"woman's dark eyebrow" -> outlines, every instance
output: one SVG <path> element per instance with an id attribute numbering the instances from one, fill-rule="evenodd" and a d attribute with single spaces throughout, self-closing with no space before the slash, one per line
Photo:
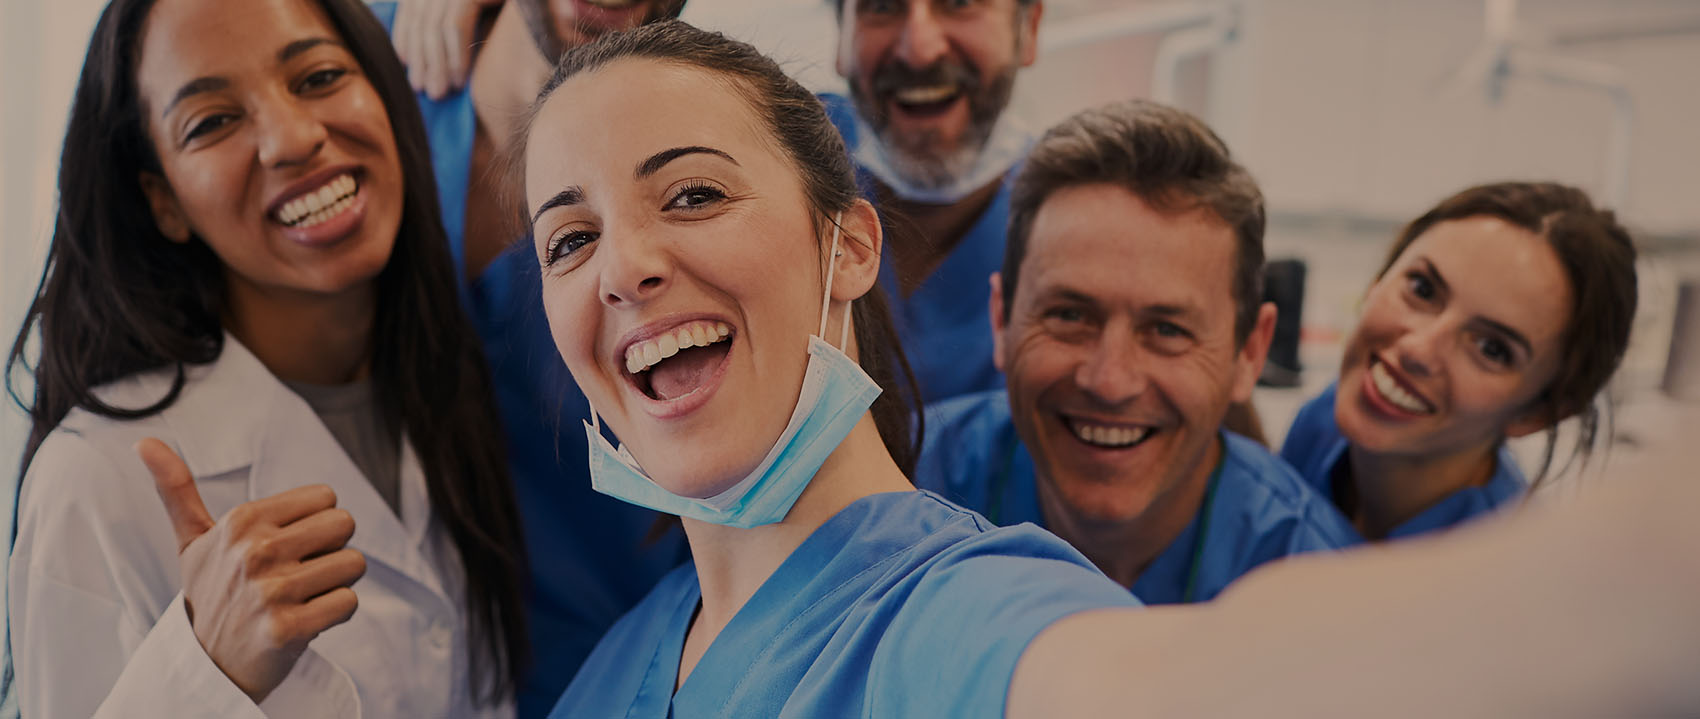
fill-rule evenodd
<path id="1" fill-rule="evenodd" d="M 577 186 L 571 186 L 562 190 L 544 202 L 537 208 L 532 217 L 531 222 L 535 225 L 539 217 L 548 210 L 558 207 L 577 205 L 584 201 L 584 195 L 582 189 Z"/>
<path id="2" fill-rule="evenodd" d="M 683 146 L 660 151 L 646 159 L 637 166 L 634 177 L 638 180 L 642 180 L 653 175 L 668 163 L 681 157 L 692 154 L 708 154 L 720 157 L 730 162 L 736 166 L 741 166 L 732 156 L 720 150 L 703 146 Z"/>
<path id="3" fill-rule="evenodd" d="M 203 76 L 190 81 L 177 90 L 161 112 L 162 117 L 168 114 L 175 105 L 193 95 L 225 89 L 229 86 L 229 79 L 217 76 Z M 342 43 L 334 38 L 324 37 L 310 37 L 291 42 L 277 52 L 277 62 L 281 64 L 314 47 L 325 44 L 329 44 L 343 47 Z"/>

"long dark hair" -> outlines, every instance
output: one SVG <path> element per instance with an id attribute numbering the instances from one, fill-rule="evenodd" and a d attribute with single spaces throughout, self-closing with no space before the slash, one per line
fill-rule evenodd
<path id="1" fill-rule="evenodd" d="M 47 435 L 76 407 L 117 420 L 147 417 L 172 406 L 184 388 L 186 365 L 213 362 L 223 350 L 224 281 L 220 261 L 199 238 L 179 245 L 159 234 L 138 180 L 143 171 L 159 172 L 159 162 L 145 129 L 135 76 L 143 27 L 154 0 L 114 0 L 105 9 L 93 33 L 70 112 L 58 178 L 59 206 L 52 241 L 39 286 L 6 362 L 8 392 L 33 420 L 20 471 L 21 478 Z M 460 307 L 421 114 L 383 26 L 359 0 L 319 0 L 326 14 L 384 103 L 396 139 L 405 185 L 401 225 L 389 261 L 376 278 L 377 302 L 371 345 L 371 372 L 381 413 L 405 432 L 423 467 L 434 516 L 443 522 L 458 550 L 466 579 L 466 603 L 478 696 L 492 702 L 512 692 L 525 660 L 526 637 L 522 598 L 523 545 L 489 373 L 473 329 Z M 156 403 L 138 408 L 110 406 L 92 394 L 95 387 L 132 374 L 164 368 L 176 373 L 170 391 Z M 33 371 L 34 401 L 23 401 L 11 380 L 19 366 Z M 26 343 L 40 329 L 39 359 L 32 368 L 27 361 Z"/>
<path id="2" fill-rule="evenodd" d="M 1564 267 L 1572 293 L 1558 374 L 1537 398 L 1537 409 L 1548 425 L 1545 450 L 1534 484 L 1538 487 L 1548 475 L 1556 451 L 1558 422 L 1576 416 L 1578 435 L 1565 466 L 1579 458 L 1585 467 L 1594 447 L 1602 422 L 1610 426 L 1611 410 L 1608 397 L 1603 411 L 1596 399 L 1621 362 L 1627 348 L 1638 300 L 1635 246 L 1630 235 L 1610 210 L 1596 208 L 1583 190 L 1552 182 L 1502 182 L 1471 187 L 1452 195 L 1407 225 L 1396 239 L 1376 276 L 1378 281 L 1418 237 L 1440 222 L 1483 216 L 1499 219 L 1545 239 Z"/>
<path id="3" fill-rule="evenodd" d="M 532 122 L 545 101 L 566 79 L 624 58 L 648 58 L 716 73 L 730 79 L 742 97 L 761 118 L 801 178 L 805 194 L 818 217 L 816 237 L 822 253 L 826 251 L 824 234 L 836 213 L 850 208 L 858 198 L 853 169 L 842 138 L 830 122 L 820 101 L 753 46 L 676 20 L 669 20 L 606 36 L 567 52 L 536 99 L 513 144 L 509 163 L 509 187 L 522 186 L 524 153 Z M 913 475 L 923 431 L 918 385 L 906 359 L 882 292 L 876 288 L 854 302 L 852 314 L 860 365 L 883 390 L 870 409 L 883 443 L 905 475 Z"/>

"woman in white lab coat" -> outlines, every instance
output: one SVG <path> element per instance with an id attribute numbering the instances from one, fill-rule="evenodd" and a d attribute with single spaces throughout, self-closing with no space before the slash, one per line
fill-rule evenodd
<path id="1" fill-rule="evenodd" d="M 59 178 L 60 208 L 43 280 L 7 363 L 10 371 L 39 349 L 9 583 L 13 689 L 28 716 L 506 716 L 523 645 L 519 528 L 486 368 L 458 303 L 418 109 L 382 27 L 357 0 L 115 0 L 95 28 L 69 119 Z"/>

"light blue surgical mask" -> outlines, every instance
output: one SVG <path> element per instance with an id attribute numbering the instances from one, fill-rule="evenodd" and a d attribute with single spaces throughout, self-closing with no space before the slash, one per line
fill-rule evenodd
<path id="1" fill-rule="evenodd" d="M 617 449 L 601 434 L 599 419 L 593 407 L 585 428 L 590 451 L 589 470 L 593 488 L 598 492 L 657 511 L 726 526 L 748 528 L 780 522 L 825 461 L 861 419 L 881 391 L 877 384 L 841 350 L 848 338 L 851 314 L 847 302 L 838 349 L 820 337 L 825 332 L 831 285 L 837 258 L 840 214 L 835 220 L 819 331 L 808 338 L 808 363 L 798 402 L 786 427 L 756 469 L 726 490 L 705 499 L 676 495 L 652 481 L 623 444 Z"/>
<path id="2" fill-rule="evenodd" d="M 942 205 L 954 204 L 1003 177 L 1025 157 L 1035 140 L 1034 135 L 1011 113 L 1005 112 L 997 120 L 971 167 L 952 181 L 942 186 L 928 186 L 920 184 L 900 171 L 874 129 L 858 114 L 855 119 L 859 139 L 853 155 L 856 162 L 884 184 L 898 197 L 912 202 Z"/>

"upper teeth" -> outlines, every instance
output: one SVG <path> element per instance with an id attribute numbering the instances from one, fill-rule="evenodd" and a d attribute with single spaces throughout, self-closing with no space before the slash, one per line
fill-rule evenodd
<path id="1" fill-rule="evenodd" d="M 1371 377 L 1377 391 L 1397 407 L 1415 413 L 1426 413 L 1430 411 L 1429 407 L 1421 400 L 1400 387 L 1381 362 L 1372 362 L 1371 369 Z"/>
<path id="2" fill-rule="evenodd" d="M 288 202 L 277 211 L 277 219 L 285 225 L 305 227 L 315 225 L 339 214 L 351 204 L 358 185 L 350 174 L 342 174 L 317 189 L 306 193 Z"/>
<path id="3" fill-rule="evenodd" d="M 926 104 L 941 101 L 953 95 L 956 91 L 955 86 L 947 84 L 928 87 L 906 87 L 897 91 L 894 95 L 898 101 L 907 104 Z"/>
<path id="4" fill-rule="evenodd" d="M 1078 422 L 1069 422 L 1069 426 L 1078 438 L 1090 444 L 1109 447 L 1124 447 L 1133 445 L 1144 439 L 1150 432 L 1150 428 L 1134 428 L 1085 424 Z"/>
<path id="5" fill-rule="evenodd" d="M 698 346 L 707 346 L 718 342 L 728 337 L 731 331 L 730 327 L 722 322 L 697 321 L 671 329 L 655 337 L 629 346 L 624 354 L 628 373 L 636 374 L 656 365 L 664 359 L 675 355 L 682 349 Z"/>

